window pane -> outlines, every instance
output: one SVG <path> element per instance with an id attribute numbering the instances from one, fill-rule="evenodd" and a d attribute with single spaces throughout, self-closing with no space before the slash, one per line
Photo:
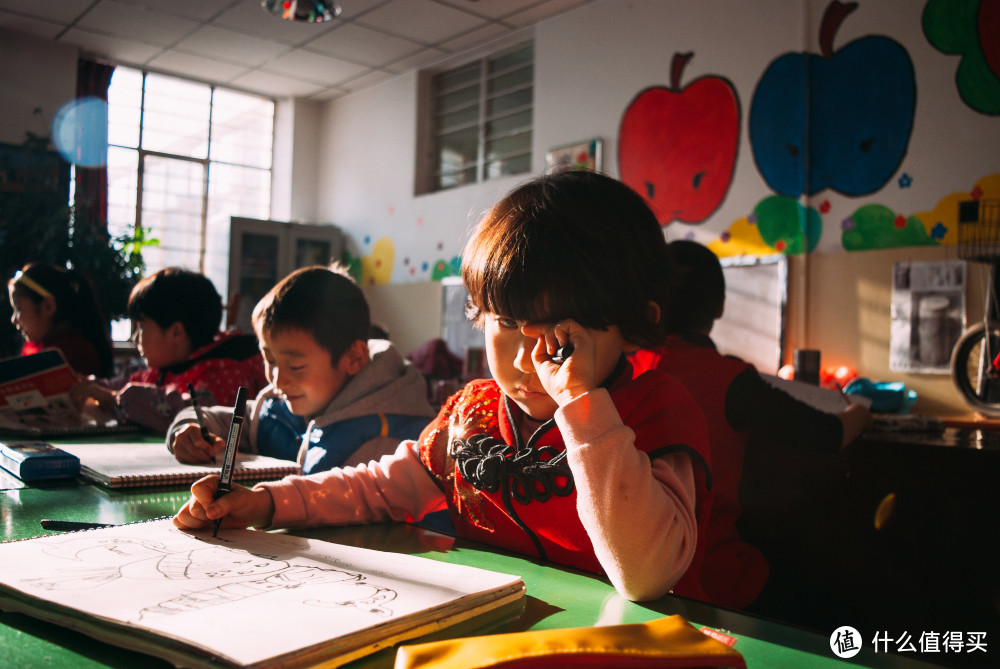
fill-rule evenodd
<path id="1" fill-rule="evenodd" d="M 460 171 L 454 172 L 442 173 L 439 178 L 441 189 L 449 188 L 469 183 L 474 183 L 477 181 L 476 176 L 476 168 L 474 166 Z"/>
<path id="2" fill-rule="evenodd" d="M 442 95 L 438 99 L 437 106 L 438 114 L 447 113 L 456 110 L 471 106 L 478 107 L 479 95 L 479 85 L 458 89 Z"/>
<path id="3" fill-rule="evenodd" d="M 108 151 L 108 231 L 112 238 L 127 235 L 135 224 L 136 210 L 138 157 L 138 150 L 118 148 L 111 146 Z"/>
<path id="4" fill-rule="evenodd" d="M 531 107 L 533 100 L 533 89 L 524 89 L 487 100 L 487 115 L 492 116 L 512 110 Z"/>
<path id="5" fill-rule="evenodd" d="M 490 79 L 488 83 L 487 90 L 488 94 L 493 94 L 525 87 L 531 85 L 533 76 L 533 68 L 529 66 Z"/>
<path id="6" fill-rule="evenodd" d="M 142 75 L 141 71 L 121 67 L 117 67 L 114 72 L 108 90 L 108 144 L 137 148 L 139 144 L 139 133 L 142 98 Z"/>
<path id="7" fill-rule="evenodd" d="M 502 135 L 531 130 L 532 116 L 532 110 L 525 111 L 496 119 L 487 123 L 486 128 L 487 137 L 494 137 Z"/>
<path id="8" fill-rule="evenodd" d="M 527 63 L 533 63 L 533 45 L 527 45 L 517 50 L 492 59 L 488 64 L 488 70 L 490 74 L 501 71 Z"/>
<path id="9" fill-rule="evenodd" d="M 475 163 L 478 155 L 478 128 L 443 135 L 438 138 L 438 153 L 440 161 L 439 170 L 443 172 L 463 168 L 469 163 Z"/>
<path id="10" fill-rule="evenodd" d="M 439 132 L 454 129 L 463 126 L 474 125 L 479 122 L 479 106 L 477 105 L 456 112 L 439 116 L 436 123 L 436 130 Z"/>
<path id="11" fill-rule="evenodd" d="M 202 164 L 183 160 L 146 156 L 144 162 L 142 197 L 142 225 L 152 229 L 151 234 L 160 240 L 159 247 L 151 247 L 144 251 L 148 274 L 168 266 L 180 266 L 199 272 L 202 222 L 202 206 L 205 171 Z"/>
<path id="12" fill-rule="evenodd" d="M 231 215 L 259 219 L 268 219 L 270 212 L 270 171 L 261 169 L 213 163 L 209 167 L 209 197 L 205 246 L 205 274 L 211 279 L 225 299 L 228 280 L 230 221 Z"/>
<path id="13" fill-rule="evenodd" d="M 507 154 L 517 153 L 530 152 L 531 142 L 531 132 L 527 132 L 492 140 L 487 143 L 487 159 L 492 160 L 502 157 Z"/>
<path id="14" fill-rule="evenodd" d="M 271 165 L 274 116 L 274 103 L 270 100 L 216 88 L 213 95 L 212 109 L 211 160 L 269 169 Z"/>
<path id="15" fill-rule="evenodd" d="M 486 179 L 523 173 L 529 171 L 531 167 L 531 154 L 523 154 L 521 155 L 508 157 L 500 160 L 489 162 L 486 167 Z"/>
<path id="16" fill-rule="evenodd" d="M 149 150 L 196 158 L 206 158 L 208 151 L 209 115 L 211 95 L 211 87 L 168 77 L 150 74 L 146 77 L 146 88 L 143 119 L 142 148 Z"/>
<path id="17" fill-rule="evenodd" d="M 143 146 L 140 151 L 111 147 L 109 151 L 109 231 L 118 237 L 129 232 L 134 225 L 137 198 L 141 205 L 141 225 L 152 229 L 150 235 L 161 240 L 161 246 L 143 250 L 148 274 L 169 265 L 179 265 L 204 272 L 224 295 L 227 287 L 230 215 L 265 219 L 270 217 L 270 172 L 273 142 L 274 104 L 270 99 L 151 73 L 143 80 L 141 71 L 119 66 L 109 89 L 109 117 L 113 144 L 137 146 L 141 132 Z M 143 192 L 137 194 L 139 160 L 144 163 Z M 143 83 L 146 87 L 144 114 L 140 115 Z M 179 157 L 150 156 L 144 151 L 172 154 Z M 208 199 L 203 196 L 206 174 L 209 181 Z M 206 163 L 209 156 L 218 162 Z"/>
<path id="18" fill-rule="evenodd" d="M 436 189 L 448 188 L 500 175 L 521 173 L 530 170 L 533 115 L 533 48 L 531 44 L 486 61 L 480 61 L 452 71 L 437 75 L 432 80 L 434 109 L 432 138 L 435 143 L 433 171 L 436 175 Z M 486 86 L 485 110 L 481 108 L 482 86 Z"/>
<path id="19" fill-rule="evenodd" d="M 446 91 L 453 88 L 470 85 L 478 86 L 480 75 L 480 66 L 477 62 L 467 66 L 437 75 L 433 81 L 434 89 L 440 91 Z"/>

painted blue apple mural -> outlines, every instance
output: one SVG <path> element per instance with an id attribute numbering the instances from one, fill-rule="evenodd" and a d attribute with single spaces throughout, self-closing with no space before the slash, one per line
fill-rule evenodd
<path id="1" fill-rule="evenodd" d="M 916 101 L 916 84 L 912 61 L 902 45 L 886 36 L 865 36 L 834 52 L 833 39 L 843 19 L 857 8 L 857 3 L 844 3 L 834 0 L 825 10 L 820 29 L 821 54 L 785 53 L 773 61 L 764 73 L 754 93 L 749 114 L 749 135 L 755 162 L 762 177 L 775 192 L 790 197 L 813 194 L 828 188 L 849 196 L 867 195 L 880 189 L 891 179 L 906 153 L 913 124 Z"/>

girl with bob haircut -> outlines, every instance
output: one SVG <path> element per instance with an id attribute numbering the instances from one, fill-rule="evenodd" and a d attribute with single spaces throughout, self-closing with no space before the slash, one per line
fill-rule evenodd
<path id="1" fill-rule="evenodd" d="M 654 599 L 670 591 L 703 599 L 699 581 L 699 543 L 710 507 L 707 430 L 702 414 L 686 390 L 666 375 L 654 371 L 634 378 L 625 354 L 661 339 L 668 254 L 660 226 L 640 197 L 622 183 L 595 173 L 569 172 L 536 179 L 514 190 L 491 209 L 474 230 L 463 254 L 463 277 L 469 292 L 469 315 L 485 332 L 487 361 L 493 378 L 473 381 L 448 400 L 417 441 L 403 442 L 393 454 L 368 464 L 240 488 L 214 501 L 217 477 L 210 476 L 192 485 L 192 497 L 174 517 L 179 528 L 202 528 L 222 517 L 224 527 L 278 528 L 418 519 L 430 512 L 447 508 L 459 536 L 571 567 L 605 575 L 622 595 L 633 600 Z"/>

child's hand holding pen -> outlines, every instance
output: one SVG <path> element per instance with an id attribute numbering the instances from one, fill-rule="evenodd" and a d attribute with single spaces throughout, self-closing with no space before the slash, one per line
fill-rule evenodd
<path id="1" fill-rule="evenodd" d="M 197 421 L 197 425 L 187 425 L 175 433 L 170 448 L 180 463 L 197 464 L 214 463 L 216 459 L 216 454 L 226 447 L 225 440 L 210 433 L 205 424 L 205 418 L 197 398 L 197 393 L 192 383 L 188 383 L 189 399 Z"/>
<path id="2" fill-rule="evenodd" d="M 191 488 L 192 496 L 177 513 L 173 520 L 174 525 L 181 529 L 198 529 L 211 526 L 216 519 L 222 519 L 221 527 L 228 528 L 264 527 L 270 524 L 274 514 L 274 504 L 270 493 L 265 490 L 254 490 L 233 483 L 230 491 L 216 500 L 215 495 L 220 479 L 219 475 L 213 474 L 194 483 Z"/>
<path id="3" fill-rule="evenodd" d="M 196 424 L 188 424 L 174 433 L 171 449 L 179 462 L 190 464 L 200 464 L 215 463 L 217 454 L 225 450 L 226 441 L 219 436 L 208 433 L 208 440 L 204 437 L 202 429 Z"/>
<path id="4" fill-rule="evenodd" d="M 597 386 L 595 348 L 592 334 L 574 320 L 564 320 L 554 324 L 526 323 L 521 329 L 524 336 L 536 338 L 536 343 L 531 353 L 537 375 L 547 393 L 562 407 L 577 397 L 592 390 Z"/>

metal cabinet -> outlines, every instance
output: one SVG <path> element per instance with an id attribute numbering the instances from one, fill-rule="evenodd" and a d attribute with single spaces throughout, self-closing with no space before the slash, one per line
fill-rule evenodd
<path id="1" fill-rule="evenodd" d="M 294 223 L 231 217 L 228 289 L 230 312 L 227 317 L 227 324 L 243 331 L 252 331 L 251 314 L 258 301 L 280 280 L 297 268 L 313 265 L 328 265 L 331 261 L 342 259 L 344 242 L 342 230 L 332 225 Z"/>

